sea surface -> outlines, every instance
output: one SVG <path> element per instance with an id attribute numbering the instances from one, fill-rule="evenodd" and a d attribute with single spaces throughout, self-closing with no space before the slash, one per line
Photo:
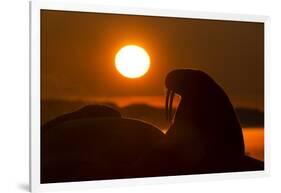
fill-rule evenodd
<path id="1" fill-rule="evenodd" d="M 256 127 L 258 128 L 244 128 L 243 131 L 244 140 L 246 152 L 249 156 L 253 157 L 260 160 L 264 160 L 264 128 Z"/>

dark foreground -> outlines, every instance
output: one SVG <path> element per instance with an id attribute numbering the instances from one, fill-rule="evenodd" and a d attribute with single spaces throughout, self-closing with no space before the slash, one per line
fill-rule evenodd
<path id="1" fill-rule="evenodd" d="M 120 114 L 111 108 L 99 106 L 90 106 L 81 111 L 77 114 L 71 113 L 66 116 L 61 116 L 43 125 L 41 135 L 41 183 L 71 182 L 77 181 L 100 180 L 130 178 L 180 175 L 213 173 L 264 170 L 264 163 L 247 156 L 242 156 L 238 158 L 231 158 L 221 159 L 222 155 L 207 160 L 203 158 L 195 162 L 187 156 L 183 155 L 184 150 L 174 150 L 173 145 L 168 142 L 165 135 L 156 127 L 147 123 L 138 120 L 122 118 Z M 196 146 L 192 149 L 196 152 Z M 109 115 L 106 118 L 105 114 Z"/>

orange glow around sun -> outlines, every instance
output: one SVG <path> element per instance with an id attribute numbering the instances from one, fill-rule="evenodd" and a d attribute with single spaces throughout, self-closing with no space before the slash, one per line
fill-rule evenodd
<path id="1" fill-rule="evenodd" d="M 147 52 L 141 47 L 134 45 L 128 45 L 126 46 L 125 46 L 119 50 L 115 57 L 115 66 L 119 73 L 128 78 L 138 78 L 146 74 L 149 69 L 150 65 L 150 58 Z"/>

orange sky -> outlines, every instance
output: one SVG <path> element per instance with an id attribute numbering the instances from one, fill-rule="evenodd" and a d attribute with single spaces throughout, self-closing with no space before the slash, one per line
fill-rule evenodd
<path id="1" fill-rule="evenodd" d="M 164 83 L 165 76 L 170 70 L 178 68 L 198 68 L 208 73 L 225 89 L 235 106 L 245 106 L 263 109 L 264 93 L 264 57 L 263 53 L 264 47 L 264 27 L 262 23 L 257 23 L 188 19 L 120 15 L 57 11 L 51 11 L 43 10 L 41 14 L 41 99 L 92 99 L 111 99 L 121 105 L 129 101 L 149 103 L 156 105 L 162 104 L 165 92 Z M 151 67 L 146 75 L 137 79 L 128 79 L 120 75 L 116 70 L 114 64 L 114 56 L 121 47 L 128 44 L 136 44 L 146 49 L 151 58 Z"/>

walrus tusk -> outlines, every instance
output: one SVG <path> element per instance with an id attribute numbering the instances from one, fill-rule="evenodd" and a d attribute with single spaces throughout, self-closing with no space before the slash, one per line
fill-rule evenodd
<path id="1" fill-rule="evenodd" d="M 165 106 L 166 115 L 166 119 L 170 122 L 172 118 L 172 113 L 173 107 L 172 109 L 174 95 L 175 95 L 174 91 L 172 91 L 168 89 L 167 92 Z"/>
<path id="2" fill-rule="evenodd" d="M 165 106 L 166 120 L 169 120 L 169 111 L 168 107 L 170 94 L 171 90 L 168 89 L 166 95 Z"/>
<path id="3" fill-rule="evenodd" d="M 175 92 L 172 91 L 170 95 L 170 99 L 169 110 L 169 122 L 171 122 L 173 117 L 172 113 L 173 109 L 173 101 L 175 93 Z"/>

